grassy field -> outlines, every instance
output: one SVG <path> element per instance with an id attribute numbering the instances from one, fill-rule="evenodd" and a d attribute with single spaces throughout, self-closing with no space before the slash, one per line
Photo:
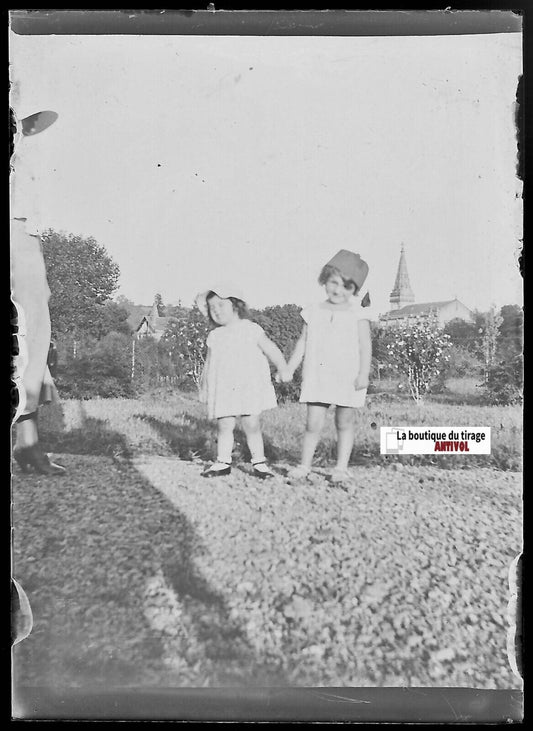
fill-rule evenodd
<path id="1" fill-rule="evenodd" d="M 464 394 L 463 400 L 475 403 L 452 403 L 461 400 L 461 387 L 465 392 L 465 383 L 458 382 L 455 392 L 440 401 L 432 400 L 419 407 L 408 398 L 385 392 L 368 395 L 366 407 L 357 412 L 356 434 L 352 459 L 352 464 L 377 465 L 392 461 L 413 464 L 434 465 L 441 468 L 489 467 L 500 470 L 520 471 L 522 464 L 522 410 L 520 406 L 487 406 Z M 167 456 L 176 455 L 183 459 L 213 459 L 216 451 L 215 424 L 207 419 L 203 407 L 193 394 L 183 394 L 168 388 L 134 400 L 118 399 L 71 400 L 62 402 L 61 406 L 42 410 L 41 431 L 45 447 L 52 452 L 62 452 L 127 457 L 143 454 Z M 451 454 L 400 457 L 379 454 L 380 426 L 397 426 L 429 426 L 492 427 L 492 449 L 490 455 L 466 456 Z M 273 463 L 295 464 L 298 460 L 305 419 L 305 406 L 292 403 L 264 413 L 262 417 L 266 456 Z M 316 466 L 326 466 L 334 460 L 336 447 L 332 408 L 330 409 L 325 430 L 316 453 L 315 462 Z M 237 427 L 234 456 L 236 461 L 249 460 L 243 433 Z"/>

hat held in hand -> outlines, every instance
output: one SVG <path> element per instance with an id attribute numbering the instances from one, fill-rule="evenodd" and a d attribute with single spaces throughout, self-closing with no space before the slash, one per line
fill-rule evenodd
<path id="1" fill-rule="evenodd" d="M 22 130 L 22 134 L 25 136 L 33 136 L 45 130 L 57 120 L 58 116 L 56 112 L 49 110 L 42 111 L 32 114 L 21 119 L 20 123 Z"/>
<path id="2" fill-rule="evenodd" d="M 366 279 L 369 269 L 368 265 L 360 256 L 360 255 L 350 251 L 342 249 L 338 251 L 336 255 L 326 264 L 336 268 L 344 279 L 354 281 L 357 286 L 358 290 L 360 290 Z"/>

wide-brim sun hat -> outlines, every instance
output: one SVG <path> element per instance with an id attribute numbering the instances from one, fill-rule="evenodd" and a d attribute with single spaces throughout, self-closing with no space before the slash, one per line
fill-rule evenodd
<path id="1" fill-rule="evenodd" d="M 245 297 L 241 289 L 232 283 L 223 282 L 225 283 L 219 283 L 200 293 L 196 297 L 195 302 L 202 313 L 207 317 L 208 313 L 207 298 L 210 292 L 213 292 L 222 299 L 227 299 L 231 297 L 238 299 L 245 302 Z"/>
<path id="2" fill-rule="evenodd" d="M 21 106 L 14 104 L 12 110 L 17 127 L 17 132 L 25 137 L 34 136 L 48 129 L 51 125 L 55 123 L 59 116 L 57 112 L 47 109 L 35 112 L 35 105 L 28 107 L 28 105 Z"/>
<path id="3" fill-rule="evenodd" d="M 32 137 L 48 129 L 58 118 L 58 113 L 51 110 L 46 110 L 29 113 L 30 109 L 16 106 L 12 110 L 16 128 L 14 131 L 13 146 L 15 150 L 23 137 Z"/>
<path id="4" fill-rule="evenodd" d="M 354 281 L 357 287 L 360 291 L 367 277 L 369 269 L 368 265 L 360 256 L 360 255 L 350 251 L 342 249 L 338 251 L 336 255 L 326 264 L 338 269 L 344 279 Z"/>

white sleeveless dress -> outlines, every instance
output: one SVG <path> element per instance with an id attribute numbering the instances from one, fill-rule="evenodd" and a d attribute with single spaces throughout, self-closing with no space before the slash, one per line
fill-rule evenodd
<path id="1" fill-rule="evenodd" d="M 359 340 L 359 322 L 364 319 L 368 320 L 373 319 L 370 310 L 362 307 L 358 298 L 352 298 L 349 308 L 334 310 L 325 307 L 323 302 L 302 309 L 301 315 L 307 325 L 307 335 L 303 366 L 300 402 L 315 402 L 350 407 L 364 407 L 367 389 L 355 390 L 354 382 L 359 372 L 360 363 Z"/>

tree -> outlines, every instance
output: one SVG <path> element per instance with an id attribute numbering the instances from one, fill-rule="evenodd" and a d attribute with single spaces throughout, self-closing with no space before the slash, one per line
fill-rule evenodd
<path id="1" fill-rule="evenodd" d="M 93 237 L 83 238 L 78 235 L 59 233 L 50 229 L 42 234 L 43 251 L 51 294 L 49 305 L 52 326 L 55 333 L 77 335 L 81 333 L 96 335 L 102 331 L 102 321 L 110 311 L 103 312 L 104 307 L 118 286 L 119 268 L 107 253 L 104 247 L 98 244 Z"/>
<path id="2" fill-rule="evenodd" d="M 486 337 L 491 337 L 487 352 L 490 357 L 485 361 L 485 388 L 487 397 L 490 403 L 502 405 L 520 403 L 523 396 L 523 311 L 518 305 L 506 305 L 501 308 L 500 313 L 489 318 Z M 494 343 L 496 327 L 496 345 Z"/>
<path id="3" fill-rule="evenodd" d="M 448 334 L 453 345 L 459 348 L 466 350 L 475 355 L 480 355 L 482 340 L 480 331 L 481 323 L 480 318 L 476 315 L 475 322 L 470 322 L 457 318 L 446 323 L 444 327 L 444 333 Z"/>
<path id="4" fill-rule="evenodd" d="M 111 332 L 121 333 L 127 335 L 131 335 L 131 328 L 128 322 L 129 313 L 127 309 L 110 300 L 101 306 L 99 317 L 95 324 L 96 336 L 99 339 Z"/>
<path id="5" fill-rule="evenodd" d="M 269 338 L 273 340 L 287 358 L 291 354 L 295 344 L 301 333 L 303 325 L 303 321 L 300 315 L 301 308 L 293 304 L 288 304 L 281 306 L 277 305 L 267 307 L 262 310 L 250 310 L 250 318 L 262 327 Z"/>
<path id="6" fill-rule="evenodd" d="M 161 372 L 158 343 L 154 338 L 148 337 L 144 337 L 138 340 L 133 338 L 131 341 L 131 353 L 132 357 L 131 364 L 132 377 L 136 390 L 143 391 L 147 389 L 158 382 Z"/>
<path id="7" fill-rule="evenodd" d="M 493 307 L 484 315 L 484 322 L 482 326 L 482 342 L 484 367 L 484 379 L 486 385 L 488 383 L 490 370 L 495 364 L 499 333 L 499 328 L 503 321 L 501 316 Z"/>
<path id="8" fill-rule="evenodd" d="M 262 327 L 269 338 L 280 348 L 287 360 L 289 358 L 302 331 L 303 321 L 300 314 L 301 308 L 293 304 L 287 304 L 282 306 L 269 306 L 262 310 L 250 310 L 249 317 Z M 282 383 L 274 382 L 274 387 L 278 398 L 282 401 L 297 401 L 301 388 L 301 369 L 298 369 L 294 375 L 293 381 L 289 383 Z"/>
<path id="9" fill-rule="evenodd" d="M 422 403 L 424 395 L 430 390 L 431 385 L 445 367 L 449 356 L 450 338 L 439 326 L 436 317 L 429 318 L 417 318 L 413 322 L 389 328 L 383 334 L 383 345 L 387 351 L 389 364 L 400 373 L 406 376 L 411 395 L 417 404 Z"/>
<path id="10" fill-rule="evenodd" d="M 501 308 L 500 313 L 501 321 L 499 331 L 498 350 L 502 357 L 510 357 L 513 355 L 520 355 L 523 350 L 523 309 L 517 305 L 506 305 Z"/>
<path id="11" fill-rule="evenodd" d="M 135 306 L 134 302 L 125 296 L 121 294 L 122 295 L 118 295 L 115 299 L 115 302 L 119 305 L 129 310 L 130 307 L 135 307 Z"/>
<path id="12" fill-rule="evenodd" d="M 87 399 L 98 397 L 106 398 L 119 397 L 129 398 L 134 395 L 133 385 L 131 380 L 130 337 L 124 334 L 111 332 L 96 343 L 91 343 L 91 347 L 81 347 L 76 358 L 69 357 L 64 364 L 60 362 L 56 383 L 60 394 L 64 397 Z"/>
<path id="13" fill-rule="evenodd" d="M 486 381 L 485 392 L 489 403 L 493 404 L 502 405 L 521 403 L 523 396 L 523 359 L 521 354 L 516 354 L 489 367 Z"/>
<path id="14" fill-rule="evenodd" d="M 194 308 L 176 307 L 172 309 L 172 319 L 160 341 L 159 346 L 164 352 L 168 352 L 176 370 L 176 374 L 184 378 L 184 385 L 193 388 L 199 385 L 201 375 L 205 362 L 207 351 L 206 341 L 210 328 L 209 323 L 196 306 Z"/>
<path id="15" fill-rule="evenodd" d="M 154 298 L 154 302 L 156 305 L 158 313 L 158 316 L 163 317 L 165 316 L 166 312 L 166 307 L 163 302 L 163 300 L 161 294 L 157 293 Z"/>

